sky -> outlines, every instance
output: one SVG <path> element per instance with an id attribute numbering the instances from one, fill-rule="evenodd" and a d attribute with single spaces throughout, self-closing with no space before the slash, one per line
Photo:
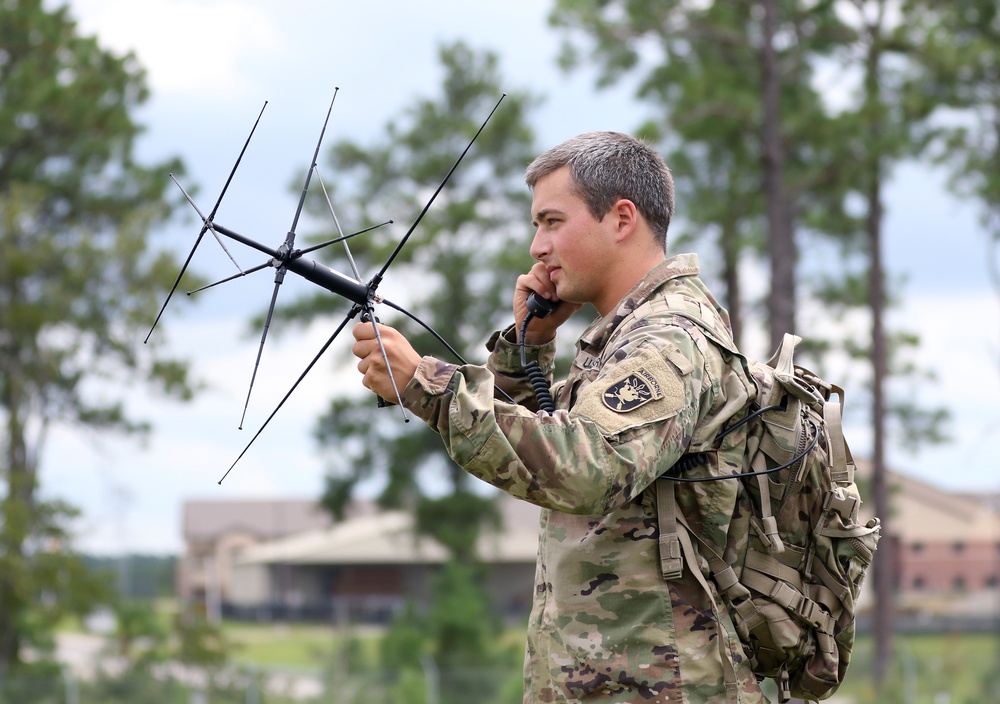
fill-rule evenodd
<path id="1" fill-rule="evenodd" d="M 545 98 L 533 124 L 543 149 L 585 130 L 631 130 L 645 115 L 630 97 L 633 86 L 624 80 L 610 90 L 597 92 L 587 71 L 566 75 L 555 66 L 561 36 L 546 24 L 547 3 L 529 0 L 482 3 L 453 0 L 346 2 L 339 0 L 72 0 L 68 6 L 83 33 L 97 36 L 102 46 L 115 52 L 134 51 L 145 68 L 153 97 L 135 116 L 147 128 L 138 145 L 139 158 L 151 162 L 178 155 L 188 168 L 181 180 L 206 212 L 211 207 L 261 107 L 268 101 L 260 124 L 216 219 L 239 232 L 277 245 L 289 228 L 297 199 L 289 185 L 302 181 L 335 87 L 339 89 L 325 140 L 372 140 L 416 98 L 436 95 L 442 73 L 436 55 L 440 43 L 458 40 L 500 54 L 500 70 L 513 90 L 528 90 Z M 273 278 L 264 272 L 217 291 L 200 294 L 197 305 L 171 304 L 154 334 L 173 352 L 193 360 L 193 373 L 208 385 L 193 404 L 178 404 L 136 387 L 119 389 L 133 414 L 150 421 L 155 429 L 145 441 L 54 430 L 41 461 L 45 494 L 67 499 L 81 508 L 78 547 L 94 553 L 178 553 L 182 548 L 182 502 L 189 499 L 314 498 L 321 492 L 324 466 L 310 432 L 333 392 L 364 391 L 350 366 L 336 374 L 330 360 L 318 365 L 220 486 L 219 480 L 332 331 L 322 326 L 269 336 L 244 428 L 238 428 L 260 335 L 249 331 L 248 318 L 265 310 Z M 950 490 L 1000 491 L 1000 466 L 986 451 L 1000 436 L 1000 303 L 989 285 L 985 261 L 990 254 L 974 208 L 947 195 L 942 174 L 907 166 L 898 170 L 888 188 L 885 257 L 890 274 L 901 282 L 901 303 L 889 323 L 922 333 L 917 363 L 936 372 L 937 380 L 901 390 L 930 405 L 945 405 L 952 411 L 954 444 L 915 454 L 894 444 L 889 448 L 890 466 Z M 208 240 L 195 256 L 195 268 L 214 279 L 234 273 L 231 262 Z M 157 232 L 157 243 L 185 254 L 199 227 L 192 219 Z M 846 429 L 854 454 L 863 457 L 871 442 L 861 423 Z M 229 247 L 244 268 L 261 262 L 261 255 Z M 282 288 L 282 296 L 293 296 L 308 284 L 292 280 Z M 395 300 L 391 276 L 379 291 Z M 525 213 L 525 244 L 530 236 L 530 217 Z M 389 409 L 384 422 L 402 421 Z M 412 215 L 390 216 L 408 224 Z"/>

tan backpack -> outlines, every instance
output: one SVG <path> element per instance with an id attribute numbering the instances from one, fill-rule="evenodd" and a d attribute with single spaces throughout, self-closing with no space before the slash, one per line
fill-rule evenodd
<path id="1" fill-rule="evenodd" d="M 744 482 L 738 511 L 749 513 L 750 530 L 730 530 L 724 553 L 689 529 L 674 499 L 675 482 L 667 475 L 656 482 L 661 561 L 665 579 L 677 576 L 682 559 L 709 592 L 692 547 L 708 562 L 710 575 L 729 612 L 757 678 L 774 678 L 781 703 L 793 697 L 816 701 L 832 695 L 843 681 L 854 644 L 857 599 L 879 539 L 878 518 L 862 523 L 858 515 L 861 501 L 854 475 L 856 468 L 841 429 L 843 391 L 793 363 L 793 351 L 801 338 L 787 334 L 767 366 L 739 357 L 760 391 L 742 419 L 730 424 L 716 439 L 717 445 L 726 434 L 739 430 L 748 436 L 743 473 L 728 480 Z M 696 322 L 712 340 L 738 355 L 730 338 L 686 306 L 676 312 Z M 670 473 L 683 478 L 683 466 L 698 463 L 698 454 L 685 456 Z"/>

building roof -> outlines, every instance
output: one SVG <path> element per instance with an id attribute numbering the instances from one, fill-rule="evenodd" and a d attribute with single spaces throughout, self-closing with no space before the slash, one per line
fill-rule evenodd
<path id="1" fill-rule="evenodd" d="M 236 500 L 216 501 L 187 500 L 183 507 L 183 534 L 186 541 L 215 540 L 224 535 L 235 531 L 244 532 L 263 540 L 296 534 L 330 525 L 332 518 L 313 500 Z"/>
<path id="2" fill-rule="evenodd" d="M 400 511 L 376 512 L 372 505 L 357 506 L 345 521 L 331 525 L 330 517 L 313 501 L 188 501 L 184 510 L 184 535 L 186 540 L 214 539 L 239 529 L 266 541 L 243 550 L 240 564 L 384 564 L 388 563 L 437 564 L 447 560 L 447 550 L 431 538 L 414 536 L 412 514 Z M 907 542 L 1000 541 L 1000 511 L 981 498 L 958 494 L 899 472 L 888 473 L 893 511 L 889 521 L 891 531 Z M 478 554 L 489 563 L 532 562 L 536 561 L 539 508 L 501 493 L 497 499 L 504 525 L 502 531 L 485 531 L 480 539 Z M 870 464 L 859 461 L 859 472 L 862 477 L 869 475 Z M 872 497 L 867 493 L 864 511 L 869 516 L 873 511 Z"/>
<path id="3" fill-rule="evenodd" d="M 400 511 L 388 511 L 372 515 L 363 515 L 323 529 L 310 531 L 246 548 L 240 554 L 237 564 L 328 564 L 332 565 L 397 564 L 439 564 L 448 560 L 448 551 L 440 544 L 429 537 L 418 537 L 414 534 L 412 513 Z M 504 527 L 499 531 L 484 531 L 478 543 L 478 555 L 485 561 L 492 563 L 534 563 L 537 552 L 539 507 L 501 495 L 498 500 Z"/>
<path id="4" fill-rule="evenodd" d="M 889 528 L 891 532 L 902 537 L 906 542 L 995 542 L 1000 540 L 1000 513 L 986 501 L 976 498 L 951 492 L 901 473 L 893 472 L 890 476 L 890 500 L 894 512 L 889 518 Z"/>
<path id="5" fill-rule="evenodd" d="M 886 522 L 890 532 L 906 542 L 969 542 L 1000 541 L 1000 509 L 993 495 L 986 494 L 975 496 L 951 491 L 905 473 L 891 470 L 887 472 L 888 493 L 892 511 Z M 862 489 L 862 516 L 867 517 L 874 515 L 874 501 L 871 488 L 871 461 L 857 460 L 858 479 Z"/>

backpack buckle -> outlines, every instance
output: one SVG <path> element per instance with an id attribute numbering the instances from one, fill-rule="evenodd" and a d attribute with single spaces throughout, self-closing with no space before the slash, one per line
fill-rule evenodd
<path id="1" fill-rule="evenodd" d="M 783 553 L 785 548 L 779 534 L 775 517 L 773 516 L 766 516 L 762 518 L 751 516 L 751 522 L 760 540 L 767 550 L 769 554 L 774 555 Z"/>
<path id="2" fill-rule="evenodd" d="M 775 681 L 778 686 L 779 694 L 779 702 L 783 703 L 788 702 L 791 698 L 790 680 L 787 665 L 783 663 L 780 668 L 778 675 L 775 677 Z"/>
<path id="3" fill-rule="evenodd" d="M 681 578 L 683 569 L 683 561 L 681 544 L 678 535 L 674 534 L 661 534 L 659 538 L 660 561 L 661 571 L 665 580 L 676 580 Z"/>

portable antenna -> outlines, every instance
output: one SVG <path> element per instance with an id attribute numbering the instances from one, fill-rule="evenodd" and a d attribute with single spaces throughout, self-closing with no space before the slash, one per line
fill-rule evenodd
<path id="1" fill-rule="evenodd" d="M 246 151 L 252 137 L 259 123 L 264 110 L 267 105 L 267 101 L 265 101 L 243 146 L 233 167 L 211 212 L 207 219 L 203 217 L 203 224 L 194 244 L 187 257 L 172 287 L 160 309 L 143 343 L 148 343 L 148 341 L 179 284 L 191 261 L 205 233 L 210 227 L 212 221 L 229 187 Z M 190 196 L 187 201 L 191 202 Z"/>
<path id="2" fill-rule="evenodd" d="M 189 295 L 270 267 L 275 267 L 274 286 L 239 427 L 242 429 L 281 284 L 289 271 L 351 302 L 352 306 L 344 318 L 296 380 L 220 480 L 219 485 L 243 457 L 323 355 L 351 320 L 361 314 L 361 320 L 372 324 L 404 421 L 409 422 L 378 328 L 374 305 L 383 302 L 419 323 L 440 341 L 464 364 L 465 360 L 432 328 L 404 308 L 378 297 L 377 290 L 387 271 L 490 120 L 507 94 L 502 95 L 381 268 L 367 284 L 363 282 L 346 240 L 393 222 L 389 221 L 351 234 L 344 233 L 318 169 L 319 154 L 339 88 L 335 88 L 305 179 L 291 226 L 279 248 L 274 249 L 232 230 L 213 220 L 249 143 L 248 137 L 218 199 L 208 216 L 204 215 L 178 181 L 173 179 L 203 222 L 196 241 L 154 323 L 154 328 L 180 281 L 205 233 L 210 231 L 222 243 L 220 235 L 243 244 L 267 255 L 269 259 L 266 263 L 244 270 L 236 264 L 240 273 L 188 292 Z M 339 236 L 320 244 L 303 249 L 295 249 L 296 230 L 314 170 L 320 183 Z M 343 242 L 354 277 L 347 276 L 303 255 L 338 242 Z M 260 120 L 258 114 L 251 136 Z M 513 402 L 503 391 L 498 389 L 499 393 Z"/>
<path id="3" fill-rule="evenodd" d="M 308 366 L 276 408 L 263 424 L 234 462 L 219 481 L 220 484 L 245 454 L 274 417 L 279 409 L 312 368 L 317 360 L 344 328 L 348 322 L 360 312 L 372 313 L 371 302 L 377 300 L 376 291 L 390 265 L 401 250 L 438 195 L 444 187 L 496 111 L 506 94 L 504 93 L 477 131 L 435 191 L 414 222 L 378 273 L 367 286 L 368 298 L 362 301 L 352 298 L 355 304 L 337 329 L 324 345 L 321 351 Z M 385 351 L 379 337 L 378 340 L 385 360 Z M 372 321 L 377 334 L 377 325 L 372 315 Z M 221 233 L 226 234 L 224 228 L 219 228 Z"/>

